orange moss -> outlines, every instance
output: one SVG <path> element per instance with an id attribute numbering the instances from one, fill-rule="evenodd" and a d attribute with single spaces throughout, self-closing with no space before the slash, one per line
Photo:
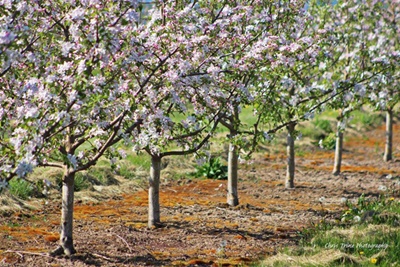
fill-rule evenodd
<path id="1" fill-rule="evenodd" d="M 281 164 L 275 163 L 270 166 L 270 167 L 275 170 L 283 169 L 287 167 L 286 166 L 285 164 Z"/>
<path id="2" fill-rule="evenodd" d="M 288 156 L 283 153 L 279 153 L 281 154 L 275 154 L 273 155 L 269 154 L 265 154 L 264 156 L 264 160 L 266 160 L 267 161 L 280 159 L 281 160 L 286 158 Z"/>
<path id="3" fill-rule="evenodd" d="M 60 235 L 58 234 L 52 234 L 50 235 L 45 235 L 44 238 L 45 241 L 52 243 L 59 241 L 60 237 Z"/>
<path id="4" fill-rule="evenodd" d="M 28 247 L 27 246 L 26 251 L 35 252 L 45 252 L 46 250 L 47 249 L 36 247 Z"/>
<path id="5" fill-rule="evenodd" d="M 365 173 L 365 172 L 381 174 L 393 174 L 397 172 L 395 170 L 378 168 L 373 166 L 342 166 L 341 169 L 342 172 L 352 172 Z M 316 166 L 309 164 L 302 166 L 311 169 L 321 170 L 328 171 L 332 171 L 333 167 L 334 166 Z"/>
<path id="6" fill-rule="evenodd" d="M 20 241 L 27 241 L 31 239 L 32 237 L 35 238 L 39 236 L 41 236 L 49 234 L 49 232 L 43 227 L 38 227 L 20 226 L 16 226 L 12 227 L 2 225 L 4 226 L 0 226 L 0 232 L 4 232 L 10 236 Z"/>
<path id="7" fill-rule="evenodd" d="M 356 138 L 352 137 L 354 138 L 350 138 L 345 142 L 344 147 L 350 147 L 348 148 L 356 147 L 354 148 L 372 147 L 376 147 L 383 148 L 384 146 L 384 139 L 368 138 L 369 139 Z"/>
<path id="8" fill-rule="evenodd" d="M 313 166 L 322 164 L 323 163 L 325 162 L 321 160 L 314 160 L 310 162 L 310 165 L 314 165 Z"/>
<path id="9" fill-rule="evenodd" d="M 220 228 L 224 228 L 225 226 L 229 228 L 238 228 L 239 226 L 239 224 L 238 223 L 222 222 L 221 225 L 222 227 Z"/>
<path id="10" fill-rule="evenodd" d="M 317 161 L 319 161 L 322 159 L 333 159 L 334 157 L 334 153 L 331 151 L 311 151 L 313 152 L 306 153 L 301 157 L 299 158 L 309 159 Z"/>
<path id="11" fill-rule="evenodd" d="M 141 222 L 127 222 L 126 221 L 125 226 L 136 228 L 136 229 L 145 228 L 147 227 L 147 223 Z"/>
<path id="12" fill-rule="evenodd" d="M 247 238 L 245 236 L 241 235 L 237 235 L 233 238 L 241 240 L 247 240 Z"/>
<path id="13" fill-rule="evenodd" d="M 60 221 L 58 220 L 54 220 L 56 221 L 51 221 L 50 224 L 56 226 L 60 225 Z"/>

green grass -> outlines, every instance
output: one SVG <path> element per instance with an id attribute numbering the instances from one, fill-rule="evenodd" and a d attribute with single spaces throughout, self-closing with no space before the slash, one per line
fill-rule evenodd
<path id="1" fill-rule="evenodd" d="M 322 119 L 316 118 L 313 122 L 314 126 L 319 129 L 326 133 L 332 133 L 333 131 L 332 124 L 331 126 L 331 121 L 326 119 Z"/>
<path id="2" fill-rule="evenodd" d="M 361 196 L 356 204 L 347 203 L 347 209 L 342 213 L 340 221 L 335 223 L 323 221 L 308 228 L 299 233 L 299 245 L 295 247 L 283 249 L 280 253 L 261 262 L 258 266 L 300 266 L 304 267 L 319 266 L 326 266 L 330 267 L 339 266 L 400 266 L 400 202 L 391 197 L 381 196 L 378 198 L 368 198 Z"/>
<path id="3" fill-rule="evenodd" d="M 372 112 L 368 110 L 356 110 L 351 113 L 352 118 L 350 122 L 351 125 L 354 125 L 359 128 L 365 130 L 370 129 L 379 125 L 383 123 L 384 121 L 384 117 L 381 113 L 373 112 Z"/>
<path id="4" fill-rule="evenodd" d="M 127 162 L 125 161 L 129 162 L 129 164 L 133 165 L 138 168 L 146 170 L 150 170 L 151 164 L 151 160 L 150 156 L 146 153 L 141 153 L 139 154 L 128 154 L 124 161 Z"/>
<path id="5" fill-rule="evenodd" d="M 13 178 L 9 183 L 9 190 L 11 194 L 12 195 L 24 200 L 25 200 L 34 195 L 35 189 L 33 185 L 29 182 L 23 179 L 17 178 Z"/>

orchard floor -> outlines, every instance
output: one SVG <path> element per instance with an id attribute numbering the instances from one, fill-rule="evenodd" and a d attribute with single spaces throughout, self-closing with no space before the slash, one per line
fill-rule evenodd
<path id="1" fill-rule="evenodd" d="M 285 165 L 285 154 L 266 151 L 260 153 L 252 164 L 241 165 L 239 191 L 241 204 L 236 207 L 225 206 L 226 181 L 210 180 L 189 180 L 185 179 L 164 181 L 161 187 L 161 213 L 162 227 L 155 229 L 147 229 L 147 192 L 141 189 L 129 194 L 116 194 L 101 202 L 76 201 L 74 215 L 74 243 L 78 252 L 70 258 L 64 257 L 50 257 L 45 253 L 57 247 L 60 210 L 59 201 L 52 201 L 42 208 L 9 212 L 4 212 L 0 219 L 0 266 L 196 266 L 227 266 L 246 265 L 273 254 L 283 247 L 297 245 L 299 231 L 313 223 L 318 223 L 322 220 L 340 220 L 340 211 L 345 208 L 340 200 L 344 197 L 354 201 L 363 193 L 367 196 L 379 196 L 381 187 L 386 185 L 388 193 L 392 190 L 399 192 L 400 158 L 400 128 L 398 123 L 395 128 L 394 152 L 395 160 L 385 163 L 381 161 L 385 134 L 383 127 L 364 134 L 355 134 L 346 139 L 343 163 L 343 173 L 337 177 L 331 174 L 333 152 L 309 146 L 303 147 L 297 158 L 296 188 L 292 190 L 284 189 Z"/>

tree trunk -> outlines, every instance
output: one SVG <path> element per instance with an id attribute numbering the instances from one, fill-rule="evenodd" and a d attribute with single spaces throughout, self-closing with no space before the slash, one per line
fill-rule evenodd
<path id="1" fill-rule="evenodd" d="M 342 154 L 343 146 L 343 137 L 344 135 L 343 130 L 339 129 L 338 128 L 336 138 L 335 155 L 333 172 L 331 172 L 335 175 L 339 175 L 341 171 Z M 338 126 L 339 124 L 341 122 L 338 122 Z"/>
<path id="2" fill-rule="evenodd" d="M 228 205 L 233 206 L 237 206 L 239 203 L 237 188 L 238 180 L 238 157 L 237 146 L 231 143 L 229 144 L 228 159 L 228 186 L 227 201 Z"/>
<path id="3" fill-rule="evenodd" d="M 157 227 L 160 223 L 160 215 L 159 192 L 160 177 L 161 169 L 161 158 L 157 156 L 152 156 L 151 160 L 151 164 L 149 182 L 149 189 L 148 196 L 149 200 L 148 221 L 148 228 Z"/>
<path id="4" fill-rule="evenodd" d="M 62 190 L 62 204 L 61 221 L 61 225 L 60 246 L 51 253 L 53 255 L 59 255 L 64 254 L 68 256 L 76 253 L 73 243 L 73 216 L 74 194 L 74 183 L 75 173 L 71 173 L 67 169 L 63 177 Z"/>
<path id="5" fill-rule="evenodd" d="M 393 132 L 393 111 L 390 107 L 386 112 L 386 139 L 385 146 L 384 161 L 388 161 L 392 160 L 392 152 Z"/>
<path id="6" fill-rule="evenodd" d="M 293 189 L 294 187 L 295 166 L 295 151 L 294 146 L 295 142 L 294 137 L 293 137 L 296 124 L 292 123 L 287 126 L 288 131 L 287 142 L 287 171 L 286 175 L 285 188 L 289 189 Z"/>

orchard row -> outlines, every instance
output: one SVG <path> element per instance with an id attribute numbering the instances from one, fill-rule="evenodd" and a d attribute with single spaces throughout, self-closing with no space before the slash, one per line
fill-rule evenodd
<path id="1" fill-rule="evenodd" d="M 136 151 L 148 152 L 152 160 L 149 182 L 149 226 L 155 226 L 160 222 L 159 191 L 161 161 L 163 157 L 196 153 L 200 156 L 208 147 L 208 142 L 220 124 L 229 130 L 229 153 L 228 204 L 238 205 L 237 180 L 238 151 L 244 147 L 249 156 L 259 143 L 271 139 L 278 130 L 288 129 L 288 168 L 287 187 L 294 187 L 294 150 L 295 126 L 327 108 L 340 109 L 338 141 L 342 135 L 344 121 L 351 111 L 367 104 L 388 112 L 388 136 L 385 160 L 391 159 L 393 108 L 399 100 L 400 29 L 399 24 L 400 0 L 339 1 L 333 5 L 319 1 L 271 0 L 233 1 L 156 1 L 151 5 L 134 0 L 114 1 L 101 0 L 35 1 L 0 0 L 0 184 L 5 187 L 10 179 L 25 178 L 37 167 L 52 167 L 64 170 L 63 180 L 60 245 L 52 254 L 73 254 L 73 207 L 75 174 L 94 166 L 100 158 L 106 156 L 114 161 L 126 153 L 117 147 L 122 143 Z M 254 110 L 255 124 L 248 126 L 240 119 L 243 106 Z M 340 142 L 337 158 L 335 173 L 340 172 Z"/>

